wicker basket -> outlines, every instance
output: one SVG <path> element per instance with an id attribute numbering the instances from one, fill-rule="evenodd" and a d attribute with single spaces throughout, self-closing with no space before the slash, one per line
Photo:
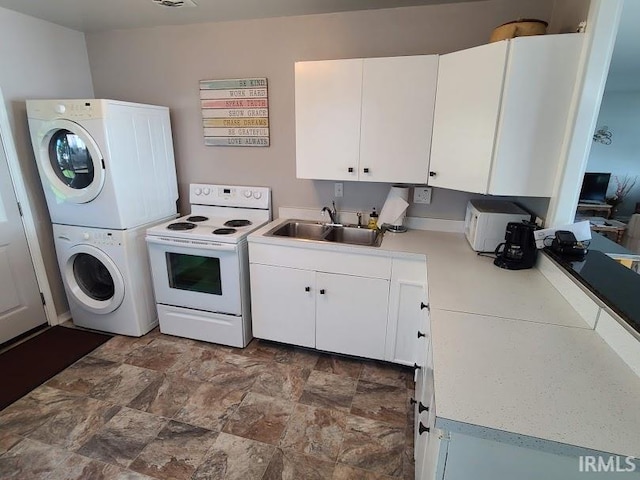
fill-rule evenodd
<path id="1" fill-rule="evenodd" d="M 542 35 L 546 33 L 548 23 L 542 20 L 532 19 L 521 19 L 519 20 L 506 23 L 494 29 L 490 38 L 490 43 L 521 36 Z"/>

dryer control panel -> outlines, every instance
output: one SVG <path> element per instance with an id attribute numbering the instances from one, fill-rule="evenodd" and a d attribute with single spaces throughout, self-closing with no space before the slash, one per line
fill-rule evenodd
<path id="1" fill-rule="evenodd" d="M 103 101 L 94 99 L 72 99 L 70 100 L 41 100 L 27 101 L 27 114 L 29 118 L 45 120 L 63 119 L 76 120 L 104 118 L 104 108 Z"/>

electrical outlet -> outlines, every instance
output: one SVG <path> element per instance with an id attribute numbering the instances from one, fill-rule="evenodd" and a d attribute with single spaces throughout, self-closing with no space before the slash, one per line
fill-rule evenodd
<path id="1" fill-rule="evenodd" d="M 420 204 L 431 204 L 432 191 L 432 187 L 414 187 L 414 192 L 413 203 Z"/>
<path id="2" fill-rule="evenodd" d="M 343 183 L 335 183 L 334 186 L 334 197 L 339 198 L 343 197 Z"/>

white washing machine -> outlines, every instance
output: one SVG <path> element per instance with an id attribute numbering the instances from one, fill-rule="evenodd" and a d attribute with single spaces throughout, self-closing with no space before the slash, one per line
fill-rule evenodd
<path id="1" fill-rule="evenodd" d="M 58 261 L 74 324 L 80 326 L 97 330 L 131 336 L 141 336 L 153 329 L 158 323 L 145 238 L 146 229 L 171 219 L 165 219 L 128 230 L 119 230 L 101 229 L 53 224 L 53 230 Z"/>
<path id="2" fill-rule="evenodd" d="M 109 100 L 30 100 L 26 102 L 32 144 L 52 223 L 116 229 L 131 228 L 176 214 L 178 194 L 172 139 L 168 108 Z"/>

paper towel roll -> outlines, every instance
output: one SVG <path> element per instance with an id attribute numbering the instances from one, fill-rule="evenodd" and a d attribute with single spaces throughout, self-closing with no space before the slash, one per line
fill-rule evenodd
<path id="1" fill-rule="evenodd" d="M 408 201 L 409 188 L 404 186 L 392 186 L 388 194 L 379 217 L 378 222 L 379 226 L 387 224 L 401 227 L 406 214 L 406 210 L 409 205 Z"/>

